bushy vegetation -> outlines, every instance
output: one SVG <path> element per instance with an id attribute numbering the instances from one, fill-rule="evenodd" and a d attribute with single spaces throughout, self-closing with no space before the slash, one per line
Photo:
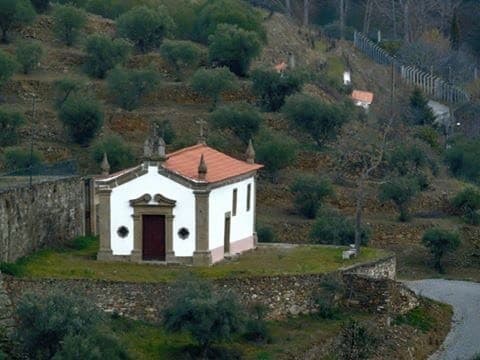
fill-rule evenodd
<path id="1" fill-rule="evenodd" d="M 477 210 L 480 210 L 480 191 L 472 187 L 468 187 L 456 194 L 456 195 L 452 200 L 452 204 L 455 209 L 462 215 L 467 223 L 473 225 L 480 225 L 480 215 Z"/>
<path id="2" fill-rule="evenodd" d="M 55 7 L 53 14 L 54 27 L 57 34 L 60 40 L 64 42 L 68 46 L 72 46 L 76 41 L 78 37 L 80 30 L 85 26 L 87 19 L 87 15 L 83 10 L 71 5 L 59 5 Z"/>
<path id="3" fill-rule="evenodd" d="M 41 164 L 41 155 L 37 151 L 33 151 L 21 148 L 13 147 L 15 148 L 7 148 L 4 153 L 4 161 L 5 167 L 8 172 L 13 172 L 19 175 L 24 175 L 30 173 L 30 168 L 33 173 L 35 173 L 35 169 Z"/>
<path id="4" fill-rule="evenodd" d="M 118 18 L 117 23 L 117 30 L 119 35 L 132 41 L 140 52 L 145 53 L 160 46 L 164 37 L 168 35 L 173 30 L 175 25 L 172 19 L 169 15 L 165 7 L 161 6 L 154 8 L 150 8 L 146 6 L 139 6 L 130 10 Z"/>
<path id="5" fill-rule="evenodd" d="M 217 29 L 220 24 L 226 24 L 235 25 L 242 29 L 255 32 L 261 39 L 266 39 L 266 33 L 263 27 L 261 14 L 250 6 L 243 2 L 232 0 L 211 0 L 205 2 L 200 7 L 196 21 L 195 28 L 195 39 L 206 44 L 209 38 Z"/>
<path id="6" fill-rule="evenodd" d="M 452 174 L 457 177 L 462 178 L 475 183 L 478 183 L 480 178 L 480 141 L 476 140 L 457 139 L 446 152 L 446 161 Z"/>
<path id="7" fill-rule="evenodd" d="M 175 284 L 174 299 L 171 303 L 172 305 L 164 311 L 164 319 L 163 324 L 167 331 L 174 332 L 188 332 L 197 343 L 203 357 L 207 357 L 209 351 L 215 342 L 226 341 L 231 340 L 233 336 L 240 334 L 244 326 L 244 321 L 243 312 L 236 298 L 232 293 L 224 293 L 220 294 L 214 293 L 211 284 L 204 280 L 192 276 L 189 278 L 182 278 Z"/>
<path id="8" fill-rule="evenodd" d="M 6 43 L 9 39 L 9 34 L 10 30 L 17 26 L 25 25 L 30 23 L 36 18 L 36 13 L 34 9 L 30 0 L 2 0 L 0 3 L 0 28 L 2 32 L 2 42 Z"/>
<path id="9" fill-rule="evenodd" d="M 282 169 L 287 167 L 295 161 L 297 154 L 297 143 L 290 137 L 274 132 L 263 131 L 257 138 L 256 143 L 256 156 L 259 163 L 265 165 L 265 169 L 268 173 L 271 181 L 276 182 L 278 179 L 278 172 Z"/>
<path id="10" fill-rule="evenodd" d="M 425 232 L 422 238 L 422 242 L 430 251 L 433 257 L 434 264 L 434 268 L 440 273 L 444 273 L 444 268 L 442 263 L 442 259 L 446 253 L 456 250 L 460 244 L 460 239 L 459 235 L 451 231 L 439 228 L 432 228 Z"/>
<path id="11" fill-rule="evenodd" d="M 6 52 L 2 50 L 0 50 L 0 87 L 1 87 L 12 77 L 16 70 L 18 65 L 14 58 L 9 54 Z"/>
<path id="12" fill-rule="evenodd" d="M 294 195 L 294 200 L 296 208 L 301 214 L 310 219 L 314 219 L 315 218 L 324 198 L 333 194 L 333 188 L 329 180 L 319 178 L 319 176 L 308 174 L 304 174 L 296 178 L 291 186 L 290 190 Z"/>
<path id="13" fill-rule="evenodd" d="M 22 70 L 24 74 L 28 74 L 37 68 L 40 61 L 43 55 L 43 49 L 40 43 L 35 41 L 22 41 L 18 43 L 16 50 L 16 57 L 17 61 L 21 66 Z"/>
<path id="14" fill-rule="evenodd" d="M 324 276 L 320 281 L 320 286 L 314 295 L 314 299 L 317 309 L 315 316 L 321 319 L 334 319 L 339 316 L 341 309 L 341 305 L 338 300 L 343 298 L 345 294 L 345 285 L 341 277 L 333 273 Z"/>
<path id="15" fill-rule="evenodd" d="M 136 109 L 140 104 L 143 98 L 153 91 L 160 84 L 160 78 L 157 72 L 150 69 L 134 70 L 130 70 L 122 68 L 115 68 L 108 73 L 107 80 L 107 84 L 109 93 L 117 104 L 124 109 L 130 111 Z"/>
<path id="16" fill-rule="evenodd" d="M 85 96 L 75 96 L 67 99 L 59 110 L 59 117 L 67 129 L 68 133 L 75 142 L 81 145 L 87 145 L 95 136 L 102 127 L 104 115 L 99 103 L 97 101 Z"/>
<path id="17" fill-rule="evenodd" d="M 410 98 L 410 104 L 411 116 L 412 122 L 416 125 L 430 125 L 434 122 L 435 118 L 434 114 L 432 110 L 428 105 L 428 99 L 424 96 L 422 92 L 419 88 L 415 88 Z"/>
<path id="18" fill-rule="evenodd" d="M 22 114 L 16 111 L 13 111 L 4 107 L 0 107 L 0 146 L 4 147 L 16 144 L 18 139 L 18 129 L 25 121 L 25 120 Z"/>
<path id="19" fill-rule="evenodd" d="M 78 94 L 84 87 L 84 83 L 80 80 L 73 78 L 63 78 L 65 79 L 58 80 L 54 83 L 54 87 L 55 91 L 54 100 L 56 108 L 60 109 L 64 103 L 68 100 L 70 96 L 74 96 Z"/>
<path id="20" fill-rule="evenodd" d="M 351 109 L 350 105 L 344 104 L 345 105 L 328 104 L 310 95 L 297 94 L 289 97 L 284 105 L 283 110 L 290 121 L 296 126 L 304 130 L 309 134 L 319 147 L 323 146 L 327 140 L 334 139 L 342 126 L 348 119 Z"/>
<path id="21" fill-rule="evenodd" d="M 400 325 L 403 324 L 409 325 L 420 330 L 425 333 L 429 331 L 434 327 L 436 320 L 428 314 L 422 306 L 419 306 L 402 315 L 398 315 L 394 320 L 394 324 Z"/>
<path id="22" fill-rule="evenodd" d="M 112 39 L 104 35 L 96 34 L 91 36 L 87 39 L 85 49 L 87 54 L 87 58 L 85 64 L 85 71 L 91 76 L 102 79 L 106 76 L 107 72 L 115 67 L 115 66 L 124 64 L 128 58 L 131 49 L 129 43 L 122 39 Z"/>
<path id="23" fill-rule="evenodd" d="M 261 114 L 254 108 L 246 104 L 242 104 L 238 105 L 230 105 L 217 108 L 210 116 L 210 120 L 215 127 L 223 129 L 229 129 L 246 144 L 258 133 L 262 120 Z"/>
<path id="24" fill-rule="evenodd" d="M 209 36 L 209 57 L 212 64 L 228 67 L 233 73 L 239 76 L 245 76 L 249 69 L 252 60 L 259 55 L 261 49 L 260 42 L 255 32 L 242 29 L 235 25 L 221 24 L 217 28 L 213 35 Z"/>
<path id="25" fill-rule="evenodd" d="M 49 8 L 50 4 L 50 0 L 30 0 L 35 9 L 37 13 L 42 13 L 46 12 Z"/>
<path id="26" fill-rule="evenodd" d="M 409 174 L 416 174 L 419 170 L 427 165 L 428 158 L 424 150 L 419 147 L 415 145 L 409 146 L 404 145 L 400 145 L 395 147 L 388 157 L 388 162 L 390 167 L 397 173 L 402 176 L 405 176 Z"/>
<path id="27" fill-rule="evenodd" d="M 93 304 L 80 296 L 67 295 L 59 292 L 43 296 L 36 294 L 25 295 L 20 301 L 17 308 L 18 327 L 16 336 L 20 343 L 24 352 L 31 358 L 42 360 L 43 359 L 100 359 L 104 358 L 127 359 L 127 354 L 116 338 L 106 332 L 105 328 L 101 329 L 101 325 L 105 322 L 103 315 Z"/>
<path id="28" fill-rule="evenodd" d="M 260 104 L 265 111 L 277 111 L 284 105 L 286 97 L 295 93 L 301 90 L 303 85 L 303 78 L 299 73 L 290 71 L 284 74 L 281 74 L 275 71 L 258 69 L 252 72 L 253 90 L 255 94 L 260 100 Z"/>
<path id="29" fill-rule="evenodd" d="M 198 66 L 202 59 L 204 51 L 197 45 L 191 41 L 179 40 L 170 40 L 166 39 L 160 47 L 160 52 L 162 56 L 175 70 L 177 81 L 181 80 L 186 69 L 196 68 Z"/>
<path id="30" fill-rule="evenodd" d="M 274 229 L 271 227 L 266 225 L 260 224 L 261 225 L 257 225 L 257 230 L 256 228 L 257 233 L 258 241 L 264 243 L 272 243 L 276 241 L 276 237 Z"/>
<path id="31" fill-rule="evenodd" d="M 213 111 L 216 107 L 221 94 L 227 91 L 232 90 L 236 87 L 236 78 L 234 74 L 230 72 L 228 68 L 222 67 L 221 68 L 205 69 L 200 69 L 196 71 L 191 80 L 191 85 L 194 91 L 201 95 L 202 95 L 212 98 L 212 109 Z"/>
<path id="32" fill-rule="evenodd" d="M 377 345 L 378 340 L 371 329 L 355 320 L 349 320 L 342 328 L 339 347 L 337 349 L 337 354 L 340 360 L 349 360 L 354 359 L 359 360 L 364 359 L 368 359 Z"/>
<path id="33" fill-rule="evenodd" d="M 265 317 L 267 309 L 264 305 L 260 303 L 256 303 L 251 307 L 250 311 L 250 315 L 246 322 L 245 326 L 245 330 L 243 335 L 246 340 L 259 344 L 268 342 L 271 340 L 271 336 Z"/>
<path id="34" fill-rule="evenodd" d="M 379 197 L 380 201 L 385 202 L 392 201 L 395 205 L 399 213 L 399 221 L 404 222 L 408 221 L 411 218 L 408 210 L 408 206 L 410 202 L 419 191 L 419 187 L 418 180 L 413 177 L 398 177 L 385 182 L 381 185 L 379 191 Z"/>
<path id="35" fill-rule="evenodd" d="M 355 225 L 353 220 L 346 217 L 335 211 L 325 210 L 318 214 L 317 218 L 311 229 L 310 236 L 313 242 L 319 244 L 346 245 L 354 244 L 355 238 Z M 370 236 L 369 231 L 365 228 L 361 228 L 361 245 L 367 245 Z"/>
<path id="36" fill-rule="evenodd" d="M 96 163 L 100 165 L 103 159 L 104 154 L 107 154 L 111 172 L 115 172 L 125 168 L 133 166 L 135 162 L 135 157 L 131 148 L 120 135 L 111 135 L 103 139 L 94 146 L 93 153 L 93 157 Z"/>

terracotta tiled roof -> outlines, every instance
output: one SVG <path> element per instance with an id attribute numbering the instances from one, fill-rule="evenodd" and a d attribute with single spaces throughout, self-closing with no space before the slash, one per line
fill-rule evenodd
<path id="1" fill-rule="evenodd" d="M 286 71 L 288 66 L 286 62 L 284 61 L 274 66 L 274 69 L 278 72 L 282 72 Z"/>
<path id="2" fill-rule="evenodd" d="M 374 96 L 375 95 L 371 92 L 357 90 L 353 90 L 352 95 L 351 95 L 354 100 L 360 101 L 368 104 L 372 104 Z"/>
<path id="3" fill-rule="evenodd" d="M 198 176 L 198 168 L 202 154 L 207 167 L 207 171 L 205 181 L 211 183 L 218 182 L 254 171 L 264 167 L 258 164 L 252 164 L 233 158 L 203 144 L 198 144 L 193 146 L 189 147 L 167 155 L 168 159 L 163 165 L 163 167 L 188 179 L 196 181 L 201 181 Z"/>

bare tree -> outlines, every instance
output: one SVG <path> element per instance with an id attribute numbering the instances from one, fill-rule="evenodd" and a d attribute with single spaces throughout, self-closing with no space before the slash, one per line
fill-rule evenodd
<path id="1" fill-rule="evenodd" d="M 363 29 L 363 33 L 368 35 L 370 28 L 371 21 L 373 8 L 373 0 L 365 0 L 364 11 Z"/>
<path id="2" fill-rule="evenodd" d="M 309 18 L 310 10 L 311 0 L 303 0 L 303 25 L 304 27 L 308 27 L 309 25 Z"/>

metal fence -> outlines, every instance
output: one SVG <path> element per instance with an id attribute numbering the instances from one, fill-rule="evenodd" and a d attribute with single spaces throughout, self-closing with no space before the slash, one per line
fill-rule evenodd
<path id="1" fill-rule="evenodd" d="M 376 62 L 383 65 L 394 65 L 397 71 L 405 82 L 410 85 L 421 88 L 425 93 L 437 100 L 451 103 L 460 104 L 465 103 L 470 101 L 470 96 L 467 91 L 440 78 L 432 74 L 419 69 L 415 66 L 411 66 L 401 63 L 399 59 L 391 55 L 360 32 L 356 31 L 354 34 L 354 46 Z"/>

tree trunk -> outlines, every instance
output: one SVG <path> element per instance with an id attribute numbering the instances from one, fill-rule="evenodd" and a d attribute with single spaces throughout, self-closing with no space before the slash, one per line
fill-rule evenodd
<path id="1" fill-rule="evenodd" d="M 340 39 L 343 40 L 345 39 L 345 0 L 340 0 Z"/>
<path id="2" fill-rule="evenodd" d="M 367 35 L 368 35 L 370 26 L 371 18 L 371 14 L 372 10 L 373 2 L 372 0 L 366 0 L 365 5 L 363 27 L 363 33 Z"/>
<path id="3" fill-rule="evenodd" d="M 397 31 L 397 27 L 396 8 L 396 0 L 392 0 L 392 18 L 393 36 L 393 40 L 397 40 L 398 35 Z"/>
<path id="4" fill-rule="evenodd" d="M 362 177 L 358 186 L 357 194 L 356 198 L 356 202 L 355 225 L 355 248 L 358 256 L 360 254 L 361 244 L 361 229 L 363 210 L 363 202 L 364 192 L 363 194 L 364 181 L 363 177 Z"/>
<path id="5" fill-rule="evenodd" d="M 409 0 L 405 0 L 403 11 L 404 32 L 404 39 L 405 43 L 409 43 L 410 41 L 410 27 L 409 8 Z"/>
<path id="6" fill-rule="evenodd" d="M 290 17 L 292 16 L 291 1 L 292 0 L 285 0 L 285 6 L 287 15 Z"/>
<path id="7" fill-rule="evenodd" d="M 304 27 L 308 27 L 309 25 L 309 17 L 310 1 L 312 0 L 304 0 L 303 3 L 303 9 L 304 13 L 303 18 L 303 25 Z"/>

